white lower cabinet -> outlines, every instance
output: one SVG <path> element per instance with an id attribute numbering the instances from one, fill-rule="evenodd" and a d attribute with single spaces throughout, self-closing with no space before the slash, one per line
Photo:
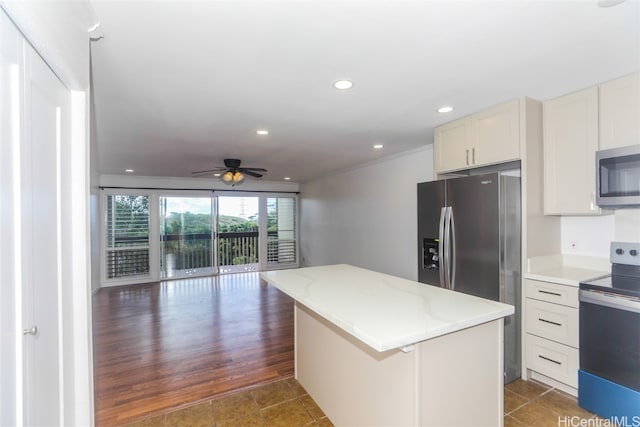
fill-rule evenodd
<path id="1" fill-rule="evenodd" d="M 526 340 L 526 350 L 527 368 L 560 382 L 568 385 L 574 388 L 578 388 L 579 349 L 562 344 L 527 333 Z"/>
<path id="2" fill-rule="evenodd" d="M 577 390 L 578 384 L 579 352 L 579 307 L 577 287 L 548 282 L 533 280 L 526 280 L 525 325 L 526 334 L 525 341 L 526 368 Z"/>

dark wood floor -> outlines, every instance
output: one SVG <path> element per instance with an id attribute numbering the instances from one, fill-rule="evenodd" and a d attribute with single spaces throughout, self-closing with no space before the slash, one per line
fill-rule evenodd
<path id="1" fill-rule="evenodd" d="M 293 300 L 259 279 L 258 273 L 243 273 L 217 277 L 199 278 L 113 288 L 103 288 L 93 297 L 94 369 L 96 426 L 117 426 L 182 407 L 258 384 L 263 384 L 292 376 L 294 367 Z"/>

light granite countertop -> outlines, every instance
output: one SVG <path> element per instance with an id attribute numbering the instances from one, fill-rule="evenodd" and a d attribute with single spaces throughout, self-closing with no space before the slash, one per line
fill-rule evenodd
<path id="1" fill-rule="evenodd" d="M 397 348 L 408 351 L 413 344 L 501 318 L 515 313 L 513 306 L 396 277 L 348 265 L 341 264 L 325 266 L 263 272 L 261 276 L 264 280 L 375 350 L 381 352 Z"/>

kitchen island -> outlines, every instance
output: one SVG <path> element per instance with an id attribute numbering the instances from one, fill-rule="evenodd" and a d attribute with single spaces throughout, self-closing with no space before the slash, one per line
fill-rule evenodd
<path id="1" fill-rule="evenodd" d="M 503 317 L 515 313 L 512 306 L 411 281 L 347 265 L 333 265 L 261 273 L 262 278 L 295 300 L 295 376 L 336 426 L 501 426 L 503 422 Z"/>

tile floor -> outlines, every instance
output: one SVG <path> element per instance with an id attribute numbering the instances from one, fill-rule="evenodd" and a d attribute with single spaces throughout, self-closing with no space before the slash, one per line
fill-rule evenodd
<path id="1" fill-rule="evenodd" d="M 295 427 L 299 426 L 326 427 L 334 426 L 294 377 L 265 385 L 238 392 L 208 401 L 176 411 L 146 419 L 139 422 L 127 425 L 127 427 L 269 427 Z"/>
<path id="2" fill-rule="evenodd" d="M 331 422 L 296 380 L 291 378 L 221 397 L 179 410 L 130 424 L 126 427 L 258 427 L 293 427 L 312 426 L 321 427 L 334 426 Z M 504 395 L 505 427 L 519 426 L 556 427 L 568 425 L 587 425 L 574 423 L 582 419 L 588 420 L 597 416 L 577 406 L 576 398 L 540 383 L 529 381 L 517 380 L 505 386 Z"/>
<path id="3" fill-rule="evenodd" d="M 517 380 L 505 386 L 504 395 L 504 410 L 505 414 L 504 427 L 520 426 L 553 427 L 577 425 L 587 425 L 586 421 L 597 416 L 578 406 L 576 398 L 546 385 L 532 381 Z M 598 424 L 588 424 L 589 425 L 600 425 Z"/>

